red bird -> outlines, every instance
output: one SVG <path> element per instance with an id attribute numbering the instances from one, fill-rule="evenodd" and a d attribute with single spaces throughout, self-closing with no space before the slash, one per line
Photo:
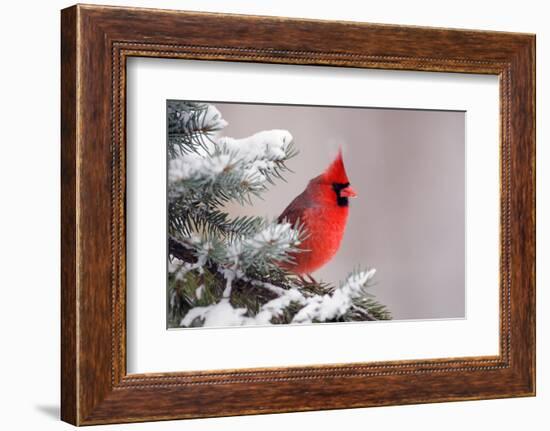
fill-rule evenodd
<path id="1" fill-rule="evenodd" d="M 348 198 L 355 197 L 356 193 L 350 185 L 345 169 L 341 151 L 339 151 L 338 155 L 324 173 L 310 180 L 305 190 L 293 200 L 278 218 L 278 222 L 289 222 L 294 226 L 298 223 L 305 227 L 308 235 L 301 245 L 302 251 L 293 255 L 294 262 L 282 265 L 287 269 L 299 275 L 310 274 L 324 265 L 331 260 L 338 250 L 345 231 L 349 209 L 349 203 Z"/>

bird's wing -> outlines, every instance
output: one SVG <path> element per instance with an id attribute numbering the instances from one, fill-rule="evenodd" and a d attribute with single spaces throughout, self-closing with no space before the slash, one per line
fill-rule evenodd
<path id="1" fill-rule="evenodd" d="M 278 218 L 277 221 L 280 223 L 287 222 L 294 226 L 298 220 L 302 220 L 304 212 L 303 210 L 293 209 L 289 207 L 288 206 Z"/>
<path id="2" fill-rule="evenodd" d="M 296 197 L 286 208 L 277 219 L 278 222 L 281 223 L 285 220 L 290 223 L 294 226 L 299 219 L 303 223 L 305 213 L 311 208 L 309 204 L 310 200 L 305 192 Z"/>

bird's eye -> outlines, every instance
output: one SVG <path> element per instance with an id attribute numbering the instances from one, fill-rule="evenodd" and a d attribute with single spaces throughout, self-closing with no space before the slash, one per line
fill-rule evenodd
<path id="1" fill-rule="evenodd" d="M 332 183 L 332 187 L 334 190 L 337 193 L 346 188 L 350 186 L 350 183 L 348 182 L 346 183 Z"/>

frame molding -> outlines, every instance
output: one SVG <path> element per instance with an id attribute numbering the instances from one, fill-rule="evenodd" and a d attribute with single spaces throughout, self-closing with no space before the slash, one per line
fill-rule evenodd
<path id="1" fill-rule="evenodd" d="M 63 10 L 61 34 L 62 62 L 61 124 L 62 256 L 62 374 L 61 419 L 76 425 L 358 407 L 535 395 L 535 35 L 232 15 L 79 5 Z M 470 357 L 274 368 L 126 375 L 125 159 L 126 143 L 126 59 L 131 56 L 233 61 L 490 74 L 500 77 L 501 143 L 500 355 L 487 357 Z M 205 34 L 204 26 L 214 29 Z"/>

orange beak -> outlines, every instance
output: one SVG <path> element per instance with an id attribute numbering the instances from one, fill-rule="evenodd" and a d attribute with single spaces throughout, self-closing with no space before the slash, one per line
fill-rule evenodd
<path id="1" fill-rule="evenodd" d="M 345 197 L 352 198 L 357 196 L 357 194 L 351 186 L 348 186 L 340 191 L 340 196 Z"/>

